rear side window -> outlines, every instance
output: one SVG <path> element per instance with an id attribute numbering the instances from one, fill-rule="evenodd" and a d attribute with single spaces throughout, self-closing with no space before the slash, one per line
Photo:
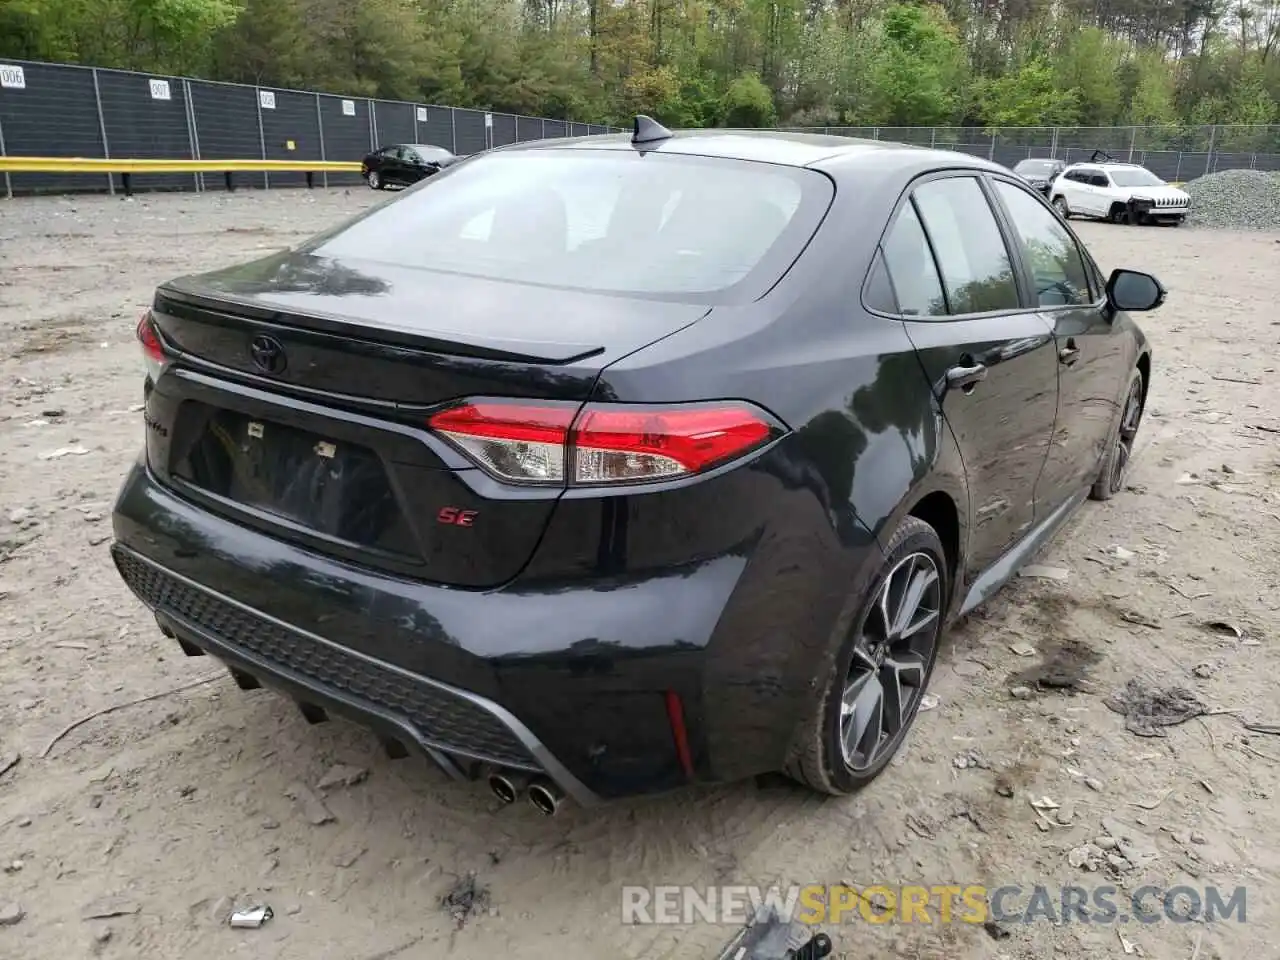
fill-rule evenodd
<path id="1" fill-rule="evenodd" d="M 316 241 L 307 252 L 324 257 L 348 257 L 495 279 L 632 295 L 719 301 L 744 287 L 758 297 L 779 279 L 815 231 L 832 198 L 831 180 L 816 171 L 770 164 L 623 150 L 536 150 L 494 154 L 466 163 Z"/>
<path id="2" fill-rule="evenodd" d="M 954 315 L 1018 309 L 1020 301 L 1010 257 L 993 212 L 977 179 L 970 177 L 953 177 L 924 183 L 913 193 L 924 226 L 932 243 L 942 277 L 950 313 Z"/>
<path id="3" fill-rule="evenodd" d="M 898 310 L 905 315 L 926 317 L 947 315 L 947 307 L 941 283 L 929 244 L 912 203 L 906 202 L 883 243 L 884 261 L 897 298 Z"/>

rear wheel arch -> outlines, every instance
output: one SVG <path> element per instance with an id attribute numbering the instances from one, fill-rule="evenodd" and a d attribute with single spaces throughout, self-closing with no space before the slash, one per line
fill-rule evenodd
<path id="1" fill-rule="evenodd" d="M 959 509 L 954 499 L 947 491 L 935 490 L 920 498 L 907 514 L 923 521 L 934 529 L 942 543 L 946 557 L 949 579 L 954 591 L 957 573 L 960 567 L 961 522 Z"/>

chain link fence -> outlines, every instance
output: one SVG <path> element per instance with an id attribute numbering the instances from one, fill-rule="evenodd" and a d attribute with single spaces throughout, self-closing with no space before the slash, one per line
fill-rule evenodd
<path id="1" fill-rule="evenodd" d="M 1280 125 L 1221 125 L 1169 126 L 1073 127 L 1026 127 L 993 129 L 959 127 L 850 127 L 786 128 L 794 131 L 893 141 L 963 152 L 986 158 L 1010 167 L 1027 158 L 1055 158 L 1070 162 L 1088 161 L 1096 149 L 1105 151 L 1118 161 L 1141 164 L 1166 181 L 1184 182 L 1206 174 L 1229 169 L 1280 171 Z"/>
<path id="2" fill-rule="evenodd" d="M 0 61 L 0 156 L 140 159 L 358 161 L 377 147 L 397 143 L 428 143 L 462 155 L 517 142 L 615 132 L 606 126 L 426 104 L 234 84 L 80 66 L 19 61 Z M 114 192 L 123 188 L 119 175 L 87 174 L 11 173 L 0 186 L 6 195 L 94 190 Z M 204 190 L 204 174 L 133 174 L 133 189 Z M 240 174 L 236 183 L 263 188 L 306 184 L 305 173 Z M 325 173 L 325 186 L 360 182 L 356 173 Z M 222 177 L 209 178 L 215 189 Z"/>

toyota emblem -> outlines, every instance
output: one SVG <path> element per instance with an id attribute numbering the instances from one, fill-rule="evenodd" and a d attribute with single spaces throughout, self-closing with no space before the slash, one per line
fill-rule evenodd
<path id="1" fill-rule="evenodd" d="M 284 371 L 286 364 L 286 357 L 283 346 L 275 338 L 265 335 L 254 336 L 250 344 L 250 355 L 257 368 L 267 374 L 278 374 Z"/>

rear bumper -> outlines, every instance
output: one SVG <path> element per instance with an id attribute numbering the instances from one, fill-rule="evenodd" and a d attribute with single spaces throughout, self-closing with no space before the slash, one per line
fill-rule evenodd
<path id="1" fill-rule="evenodd" d="M 589 807 L 599 798 L 563 767 L 533 733 L 505 709 L 487 699 L 427 678 L 408 673 L 275 619 L 169 570 L 117 541 L 111 552 L 118 571 L 135 595 L 155 612 L 158 622 L 190 649 L 194 648 L 221 659 L 238 674 L 288 693 L 301 703 L 343 715 L 432 757 L 450 776 L 463 777 L 457 758 L 551 777 L 567 794 Z"/>
<path id="2" fill-rule="evenodd" d="M 126 478 L 115 505 L 113 557 L 126 584 L 185 645 L 217 656 L 240 674 L 355 720 L 401 743 L 432 755 L 452 772 L 474 775 L 482 764 L 546 774 L 583 805 L 603 799 L 676 788 L 691 781 L 730 780 L 782 768 L 796 722 L 812 695 L 814 674 L 847 588 L 839 559 L 819 548 L 811 531 L 765 550 L 746 548 L 685 567 L 563 583 L 515 583 L 498 590 L 476 591 L 422 584 L 335 560 L 217 516 L 161 485 L 140 460 Z M 668 711 L 671 692 L 679 698 L 691 748 L 693 771 L 683 764 Z M 842 589 L 832 592 L 821 573 L 835 570 Z"/>

